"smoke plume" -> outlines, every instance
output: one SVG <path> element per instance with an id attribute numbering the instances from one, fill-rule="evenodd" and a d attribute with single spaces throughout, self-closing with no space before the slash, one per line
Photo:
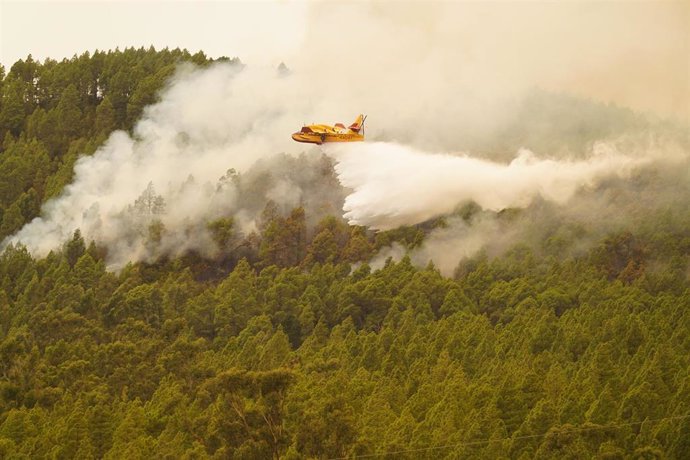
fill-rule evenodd
<path id="1" fill-rule="evenodd" d="M 290 74 L 259 66 L 237 67 L 223 62 L 204 69 L 182 66 L 130 134 L 116 131 L 95 154 L 78 159 L 72 184 L 44 206 L 40 216 L 3 243 L 21 242 L 39 256 L 63 244 L 78 227 L 84 236 L 107 246 L 112 266 L 193 250 L 209 256 L 217 250 L 207 223 L 232 216 L 238 231 L 253 232 L 261 209 L 269 199 L 286 209 L 300 204 L 322 213 L 342 213 L 352 223 L 384 230 L 450 213 L 470 200 L 486 210 L 533 206 L 536 199 L 583 211 L 574 201 L 581 191 L 593 190 L 610 180 L 628 181 L 638 171 L 667 157 L 687 159 L 687 138 L 671 133 L 686 132 L 688 83 L 687 66 L 687 8 L 680 4 L 446 4 L 342 4 L 310 5 L 308 25 L 303 45 L 287 58 Z M 451 218 L 448 226 L 431 234 L 418 258 L 444 259 L 449 267 L 507 232 L 488 217 L 472 222 Z M 304 123 L 351 122 L 358 113 L 368 113 L 365 144 L 317 147 L 294 143 L 289 136 Z M 325 176 L 322 152 L 332 157 L 344 190 Z M 680 123 L 655 121 L 618 105 L 675 117 Z M 638 30 L 646 30 L 643 46 L 638 46 Z"/>
<path id="2" fill-rule="evenodd" d="M 585 160 L 565 160 L 539 159 L 529 150 L 519 150 L 517 157 L 507 165 L 471 157 L 467 155 L 429 154 L 401 145 L 389 143 L 371 143 L 359 146 L 328 147 L 327 151 L 332 149 L 337 160 L 336 170 L 341 183 L 354 190 L 346 199 L 344 207 L 345 216 L 351 224 L 362 225 L 381 230 L 387 230 L 402 225 L 412 225 L 453 211 L 462 202 L 473 201 L 483 208 L 496 211 L 511 207 L 526 207 L 536 195 L 562 204 L 572 196 L 578 187 L 591 184 L 598 179 L 614 174 L 627 175 L 634 166 L 647 162 L 649 158 L 634 158 L 623 155 L 602 144 L 595 145 L 593 155 Z"/>
<path id="3" fill-rule="evenodd" d="M 166 254 L 178 255 L 191 250 L 210 256 L 217 250 L 206 227 L 209 221 L 233 216 L 239 229 L 247 233 L 255 229 L 257 216 L 269 199 L 286 209 L 320 200 L 338 203 L 339 192 L 319 189 L 320 156 L 291 161 L 280 155 L 280 145 L 292 126 L 278 98 L 289 80 L 282 80 L 273 69 L 241 69 L 229 64 L 219 64 L 208 69 L 182 68 L 161 95 L 161 101 L 147 108 L 131 136 L 122 131 L 114 132 L 94 155 L 81 157 L 74 167 L 74 180 L 59 197 L 46 203 L 40 215 L 5 243 L 21 242 L 34 254 L 43 255 L 67 241 L 78 228 L 85 238 L 107 246 L 110 263 L 117 268 L 128 261 L 151 260 Z M 272 89 L 264 92 L 264 100 L 255 90 L 261 86 Z M 240 200 L 239 195 L 252 187 L 254 191 Z M 151 236 L 151 224 L 157 224 L 157 236 Z"/>

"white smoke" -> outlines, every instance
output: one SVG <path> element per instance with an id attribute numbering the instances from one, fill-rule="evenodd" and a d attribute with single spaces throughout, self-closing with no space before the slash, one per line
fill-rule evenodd
<path id="1" fill-rule="evenodd" d="M 446 276 L 451 276 L 461 260 L 473 256 L 489 244 L 495 247 L 500 246 L 504 250 L 514 241 L 516 234 L 515 229 L 508 229 L 501 227 L 493 217 L 485 216 L 475 219 L 471 224 L 459 217 L 450 217 L 443 226 L 432 231 L 425 239 L 421 246 L 412 250 L 408 250 L 402 245 L 396 242 L 389 246 L 381 248 L 368 264 L 374 269 L 379 269 L 383 267 L 388 259 L 399 261 L 406 255 L 410 257 L 411 262 L 418 267 L 424 267 L 430 262 Z"/>
<path id="2" fill-rule="evenodd" d="M 285 106 L 290 104 L 298 111 L 298 100 L 281 101 L 281 94 L 290 94 L 291 79 L 278 77 L 274 69 L 240 69 L 230 64 L 217 64 L 206 70 L 183 66 L 162 95 L 160 102 L 146 108 L 143 118 L 136 125 L 133 136 L 121 131 L 115 132 L 94 155 L 80 158 L 75 165 L 73 182 L 67 186 L 61 195 L 45 204 L 40 215 L 4 243 L 22 242 L 33 254 L 43 255 L 58 247 L 78 228 L 87 240 L 94 240 L 109 247 L 109 260 L 116 267 L 132 260 L 149 260 L 163 254 L 180 254 L 193 249 L 207 255 L 214 253 L 215 247 L 205 226 L 208 221 L 239 213 L 236 187 L 231 180 L 220 180 L 230 168 L 243 173 L 260 159 L 270 158 L 286 146 L 296 148 L 285 141 L 294 125 L 293 116 L 286 116 Z M 301 190 L 286 179 L 278 182 L 265 198 L 295 206 L 299 204 Z M 134 205 L 146 191 L 149 200 L 160 197 L 164 205 L 158 210 Z M 148 226 L 155 221 L 162 223 L 164 230 L 159 241 L 153 247 Z M 253 225 L 253 219 L 240 214 L 237 221 L 249 230 Z"/>
<path id="3" fill-rule="evenodd" d="M 652 142 L 622 140 L 618 142 L 596 143 L 583 159 L 540 159 L 528 150 L 522 148 L 510 163 L 499 163 L 462 154 L 425 153 L 408 146 L 392 143 L 329 145 L 324 149 L 337 160 L 335 168 L 342 183 L 352 191 L 345 199 L 344 216 L 353 224 L 383 230 L 421 223 L 439 216 L 447 216 L 441 225 L 430 232 L 419 247 L 409 250 L 397 242 L 382 248 L 371 261 L 372 268 L 381 268 L 387 259 L 399 260 L 406 255 L 420 268 L 431 262 L 445 275 L 452 275 L 459 262 L 486 248 L 491 256 L 501 254 L 520 241 L 526 242 L 528 233 L 546 235 L 546 230 L 535 231 L 535 227 L 552 225 L 552 220 L 574 224 L 585 223 L 591 235 L 580 240 L 573 250 L 582 251 L 607 233 L 630 228 L 634 215 L 650 213 L 660 206 L 682 212 L 690 201 L 690 151 L 673 137 Z M 653 189 L 632 183 L 634 176 L 645 172 L 664 178 Z M 510 208 L 527 208 L 537 201 L 537 209 L 517 218 L 499 219 L 500 211 Z M 471 201 L 484 210 L 470 219 L 460 217 L 456 212 Z M 611 190 L 599 188 L 607 181 L 617 185 Z M 542 222 L 532 222 L 535 216 Z"/>
<path id="4" fill-rule="evenodd" d="M 611 175 L 627 175 L 633 167 L 649 161 L 649 158 L 636 158 L 623 155 L 605 144 L 596 144 L 592 156 L 585 160 L 570 161 L 566 160 L 539 159 L 529 150 L 520 150 L 516 158 L 508 165 L 475 158 L 468 155 L 428 154 L 404 145 L 378 142 L 359 145 L 329 146 L 325 149 L 337 159 L 336 170 L 342 184 L 354 191 L 346 198 L 344 208 L 345 216 L 352 225 L 362 225 L 381 230 L 387 230 L 403 225 L 412 225 L 451 212 L 462 202 L 473 201 L 485 209 L 497 211 L 509 207 L 525 207 L 537 196 L 560 203 L 569 199 L 579 187 L 590 185 L 598 179 Z"/>

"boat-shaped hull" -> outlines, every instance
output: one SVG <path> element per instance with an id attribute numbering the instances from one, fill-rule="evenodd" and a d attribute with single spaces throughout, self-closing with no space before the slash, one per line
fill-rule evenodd
<path id="1" fill-rule="evenodd" d="M 292 139 L 298 142 L 319 144 L 337 142 L 356 142 L 364 140 L 364 136 L 360 134 L 352 132 L 348 133 L 311 133 L 297 132 L 292 135 Z"/>

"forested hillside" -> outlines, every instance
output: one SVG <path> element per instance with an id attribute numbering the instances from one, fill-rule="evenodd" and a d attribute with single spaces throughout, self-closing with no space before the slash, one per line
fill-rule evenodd
<path id="1" fill-rule="evenodd" d="M 271 175 L 227 173 L 221 180 L 236 181 L 248 207 L 260 212 L 257 232 L 243 234 L 231 216 L 206 223 L 219 250 L 213 254 L 190 253 L 130 264 L 118 271 L 107 270 L 108 248 L 84 239 L 78 229 L 64 246 L 44 257 L 33 257 L 22 245 L 9 245 L 0 256 L 0 458 L 337 458 L 361 456 L 387 458 L 688 458 L 690 451 L 690 204 L 686 170 L 669 172 L 652 169 L 634 176 L 635 190 L 621 178 L 586 193 L 607 193 L 629 220 L 614 227 L 576 221 L 543 201 L 524 209 L 490 213 L 507 231 L 518 220 L 533 221 L 500 253 L 481 252 L 460 262 L 450 278 L 433 266 L 416 267 L 409 258 L 380 260 L 376 252 L 394 242 L 405 249 L 418 248 L 433 229 L 443 228 L 449 217 L 471 223 L 487 214 L 470 202 L 454 214 L 416 226 L 375 233 L 346 223 L 335 209 L 307 205 L 287 210 L 261 199 Z M 92 154 L 114 129 L 130 130 L 179 63 L 212 64 L 205 54 L 176 50 L 130 49 L 87 54 L 60 62 L 24 60 L 1 72 L 0 131 L 0 241 L 40 214 L 40 206 L 70 183 L 77 157 Z M 323 156 L 311 181 L 341 198 L 331 159 Z M 635 208 L 630 204 L 644 202 L 645 192 L 669 195 L 663 205 Z M 145 230 L 149 243 L 156 245 L 162 230 L 154 219 Z M 314 159 L 284 157 L 281 162 L 314 168 Z M 560 127 L 563 137 L 582 129 L 582 125 Z M 506 138 L 521 137 L 513 128 L 506 128 Z M 155 207 L 155 193 L 151 190 L 146 204 Z M 593 104 L 589 113 L 609 113 Z"/>

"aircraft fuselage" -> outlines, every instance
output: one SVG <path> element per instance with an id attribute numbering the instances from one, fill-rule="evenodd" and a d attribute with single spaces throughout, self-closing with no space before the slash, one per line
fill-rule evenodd
<path id="1" fill-rule="evenodd" d="M 332 142 L 351 142 L 362 141 L 364 140 L 364 136 L 360 134 L 352 132 L 348 133 L 311 133 L 297 132 L 292 135 L 292 139 L 298 142 L 320 144 Z"/>
<path id="2" fill-rule="evenodd" d="M 335 142 L 355 142 L 364 140 L 363 125 L 366 118 L 364 115 L 360 114 L 352 125 L 348 127 L 338 122 L 334 126 L 323 124 L 304 125 L 300 131 L 292 134 L 292 139 L 298 142 L 319 144 Z"/>

